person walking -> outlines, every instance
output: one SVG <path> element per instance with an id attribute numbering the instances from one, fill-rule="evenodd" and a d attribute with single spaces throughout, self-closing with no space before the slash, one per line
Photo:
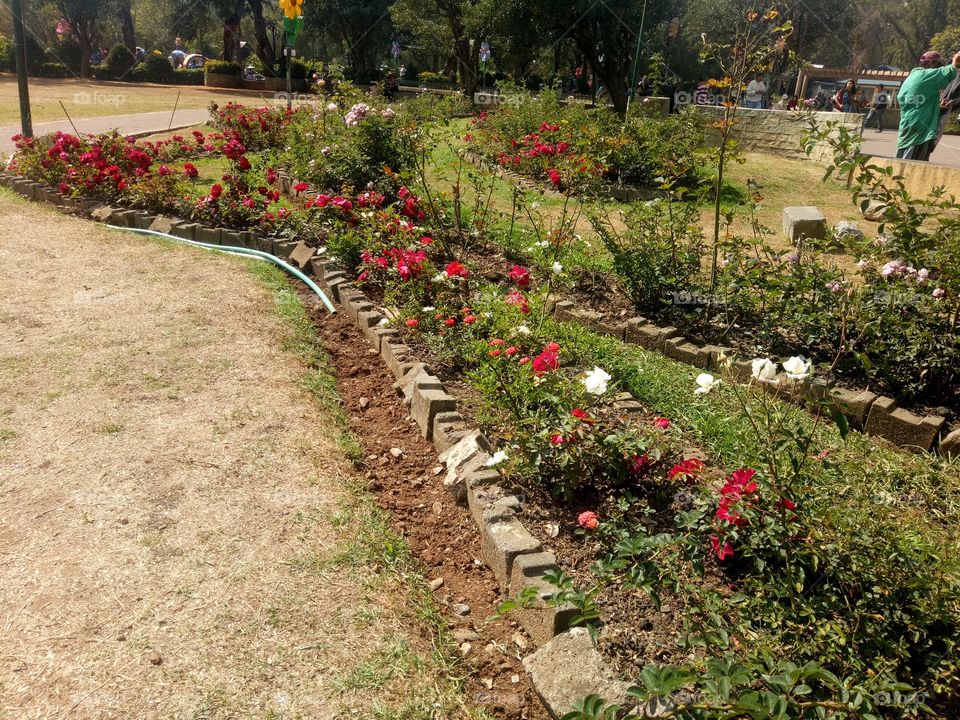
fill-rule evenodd
<path id="1" fill-rule="evenodd" d="M 920 58 L 919 66 L 913 69 L 902 85 L 897 97 L 901 110 L 901 118 L 897 146 L 897 158 L 918 161 L 928 161 L 938 139 L 941 122 L 941 111 L 940 94 L 956 77 L 960 68 L 960 52 L 954 56 L 951 64 L 945 65 L 940 54 L 930 50 Z"/>
<path id="2" fill-rule="evenodd" d="M 877 133 L 883 133 L 883 120 L 885 112 L 889 104 L 889 96 L 884 85 L 879 85 L 875 94 L 871 108 L 866 118 L 864 128 L 869 127 L 872 120 L 876 117 Z"/>
<path id="3" fill-rule="evenodd" d="M 850 113 L 855 112 L 855 106 L 857 99 L 857 88 L 855 80 L 851 79 L 846 82 L 844 87 L 837 91 L 833 99 L 833 103 L 835 110 L 839 112 Z"/>
<path id="4" fill-rule="evenodd" d="M 748 84 L 745 95 L 745 107 L 752 109 L 762 109 L 767 89 L 766 84 L 762 75 L 758 75 Z"/>

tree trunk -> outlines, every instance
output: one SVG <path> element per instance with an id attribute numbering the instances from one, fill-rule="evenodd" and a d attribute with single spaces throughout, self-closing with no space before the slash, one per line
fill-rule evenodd
<path id="1" fill-rule="evenodd" d="M 272 44 L 269 37 L 266 22 L 263 13 L 263 4 L 262 0 L 247 0 L 253 17 L 256 42 L 256 54 L 259 59 L 265 68 L 273 66 L 276 60 L 275 49 Z"/>
<path id="2" fill-rule="evenodd" d="M 134 20 L 131 9 L 131 0 L 121 0 L 118 11 L 120 20 L 123 40 L 124 45 L 129 49 L 132 54 L 136 55 L 136 37 Z"/>
<path id="3" fill-rule="evenodd" d="M 73 25 L 81 51 L 80 70 L 80 77 L 85 78 L 90 78 L 90 66 L 92 50 L 92 38 L 85 22 L 74 22 Z"/>
<path id="4" fill-rule="evenodd" d="M 224 19 L 223 42 L 223 53 L 222 60 L 229 62 L 234 62 L 238 60 L 240 23 L 242 14 L 246 0 L 236 0 L 231 13 Z"/>

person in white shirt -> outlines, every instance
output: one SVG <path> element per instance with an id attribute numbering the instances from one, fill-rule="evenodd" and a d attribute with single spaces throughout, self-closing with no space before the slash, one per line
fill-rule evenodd
<path id="1" fill-rule="evenodd" d="M 762 75 L 757 75 L 755 79 L 748 84 L 745 96 L 745 107 L 753 109 L 762 109 L 764 105 L 764 97 L 767 91 L 767 87 L 765 83 Z"/>

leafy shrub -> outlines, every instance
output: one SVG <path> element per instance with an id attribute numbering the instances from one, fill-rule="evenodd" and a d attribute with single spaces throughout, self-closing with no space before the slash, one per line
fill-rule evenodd
<path id="1" fill-rule="evenodd" d="M 46 55 L 49 62 L 57 62 L 62 63 L 73 71 L 78 73 L 81 65 L 83 52 L 78 42 L 72 38 L 60 38 L 55 47 L 48 49 Z"/>
<path id="2" fill-rule="evenodd" d="M 206 62 L 204 69 L 207 74 L 230 75 L 240 75 L 243 69 L 239 63 L 224 61 L 211 60 Z"/>
<path id="3" fill-rule="evenodd" d="M 53 62 L 48 62 L 35 67 L 33 74 L 38 77 L 55 78 L 62 78 L 73 77 L 69 68 L 61 63 Z"/>
<path id="4" fill-rule="evenodd" d="M 149 52 L 146 56 L 136 67 L 133 74 L 134 79 L 140 82 L 169 83 L 173 81 L 175 76 L 175 71 L 168 59 L 164 56 Z"/>
<path id="5" fill-rule="evenodd" d="M 556 91 L 544 90 L 536 97 L 515 86 L 501 84 L 500 94 L 509 100 L 493 111 L 480 113 L 466 138 L 471 148 L 503 166 L 532 177 L 551 182 L 565 187 L 588 175 L 596 176 L 605 182 L 655 187 L 667 180 L 679 185 L 694 186 L 698 181 L 698 169 L 704 162 L 699 150 L 704 140 L 703 125 L 694 113 L 683 113 L 663 118 L 634 112 L 624 124 L 613 111 L 606 108 L 591 109 L 580 105 L 561 106 Z M 593 189 L 592 183 L 586 183 L 583 189 Z"/>
<path id="6" fill-rule="evenodd" d="M 655 311 L 671 304 L 677 295 L 694 291 L 699 285 L 693 280 L 699 274 L 704 253 L 704 238 L 699 223 L 699 208 L 692 204 L 656 200 L 648 203 L 635 205 L 624 218 L 626 228 L 621 233 L 603 218 L 593 217 L 592 223 L 604 245 L 612 256 L 614 271 L 624 283 L 631 297 L 640 310 Z"/>
<path id="7" fill-rule="evenodd" d="M 175 85 L 204 85 L 204 69 L 176 69 L 173 74 L 169 82 Z"/>
<path id="8" fill-rule="evenodd" d="M 127 76 L 137 63 L 136 59 L 132 52 L 124 45 L 118 44 L 111 49 L 107 57 L 105 64 L 106 73 L 113 78 L 121 78 Z"/>
<path id="9" fill-rule="evenodd" d="M 290 143 L 280 155 L 277 162 L 298 178 L 308 181 L 317 187 L 336 192 L 348 187 L 360 190 L 372 183 L 377 190 L 386 193 L 392 191 L 395 185 L 387 179 L 386 167 L 393 173 L 400 173 L 413 167 L 413 148 L 407 129 L 399 120 L 395 111 L 368 99 L 368 102 L 354 102 L 357 96 L 339 95 L 344 108 L 350 107 L 345 114 L 338 104 L 335 111 L 322 104 L 317 113 L 299 113 L 293 118 L 291 130 L 296 142 Z"/>
<path id="10" fill-rule="evenodd" d="M 877 240 L 847 238 L 848 252 L 859 260 L 863 283 L 851 292 L 850 346 L 868 374 L 901 400 L 939 405 L 960 402 L 960 343 L 956 335 L 960 306 L 960 203 L 937 188 L 924 198 L 910 195 L 902 177 L 896 176 L 891 168 L 875 164 L 859 151 L 861 138 L 831 124 L 825 128 L 810 127 L 808 143 L 827 142 L 834 151 L 834 164 L 827 168 L 827 175 L 838 172 L 853 178 L 854 197 L 862 208 L 875 201 L 884 209 Z"/>

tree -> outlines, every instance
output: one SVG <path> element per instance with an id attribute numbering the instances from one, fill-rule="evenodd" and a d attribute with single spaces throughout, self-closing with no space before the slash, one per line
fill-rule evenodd
<path id="1" fill-rule="evenodd" d="M 592 0 L 566 0 L 559 2 L 548 0 L 531 0 L 532 13 L 541 18 L 546 33 L 552 44 L 563 42 L 569 36 L 577 50 L 606 88 L 617 112 L 622 115 L 626 112 L 629 89 L 628 84 L 635 56 L 638 35 L 642 23 L 644 27 L 640 54 L 649 55 L 658 50 L 662 44 L 658 37 L 672 14 L 672 6 L 665 0 L 628 0 L 614 4 Z"/>
<path id="2" fill-rule="evenodd" d="M 123 40 L 123 44 L 135 55 L 137 46 L 134 20 L 131 5 L 131 0 L 119 0 L 118 5 L 118 11 Z"/>
<path id="3" fill-rule="evenodd" d="M 99 21 L 114 9 L 111 2 L 104 2 L 104 0 L 56 0 L 56 6 L 65 20 L 70 24 L 73 33 L 81 49 L 80 77 L 89 77 L 90 60 Z"/>
<path id="4" fill-rule="evenodd" d="M 960 46 L 960 25 L 952 25 L 933 36 L 929 44 L 931 49 L 936 51 L 946 58 L 955 53 Z"/>
<path id="5" fill-rule="evenodd" d="M 264 67 L 272 67 L 276 61 L 276 54 L 267 32 L 267 25 L 264 14 L 263 0 L 248 0 L 248 4 L 252 15 L 254 26 L 254 32 L 256 40 L 256 54 Z"/>
<path id="6" fill-rule="evenodd" d="M 356 78 L 369 78 L 375 76 L 381 58 L 386 55 L 393 32 L 389 10 L 390 0 L 313 0 L 305 5 L 304 19 L 306 26 L 327 39 L 330 45 L 345 54 Z"/>

